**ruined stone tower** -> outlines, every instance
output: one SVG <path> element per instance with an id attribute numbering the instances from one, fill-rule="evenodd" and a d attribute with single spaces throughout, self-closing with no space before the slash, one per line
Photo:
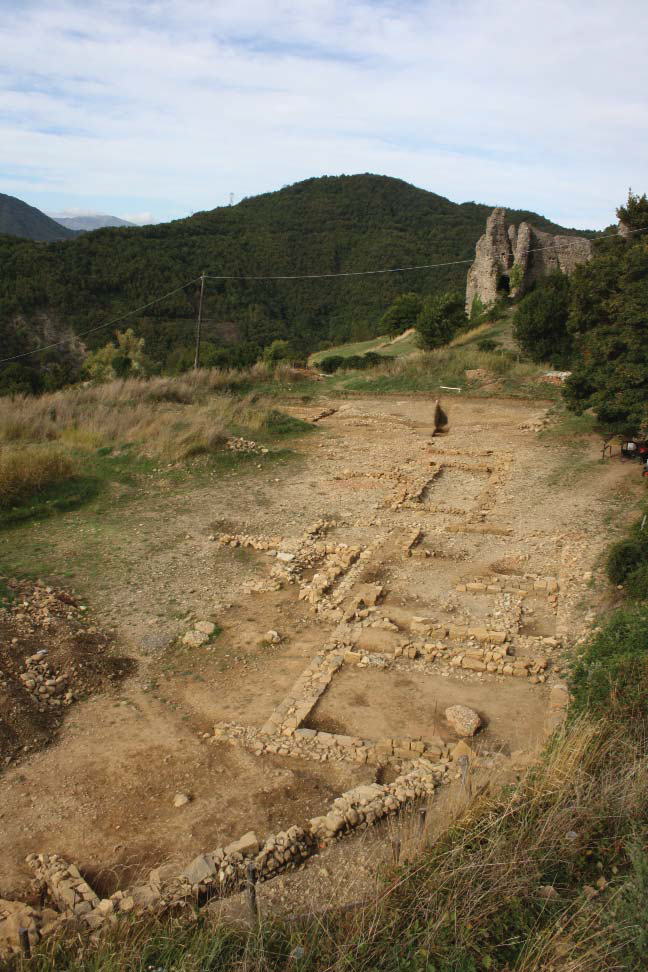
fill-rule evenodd
<path id="1" fill-rule="evenodd" d="M 536 229 L 526 222 L 522 222 L 517 229 L 514 225 L 506 226 L 506 211 L 502 208 L 495 208 L 487 220 L 485 232 L 476 245 L 476 257 L 468 273 L 466 293 L 466 313 L 470 314 L 476 295 L 485 307 L 493 303 L 501 293 L 516 296 L 522 294 L 539 278 L 558 270 L 568 274 L 579 264 L 585 262 L 590 258 L 592 245 L 589 239 L 582 237 L 553 235 Z"/>

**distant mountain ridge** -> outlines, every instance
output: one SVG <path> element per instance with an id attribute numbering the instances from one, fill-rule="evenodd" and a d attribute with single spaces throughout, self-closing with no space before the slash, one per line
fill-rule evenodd
<path id="1" fill-rule="evenodd" d="M 492 206 L 471 202 L 460 204 L 392 177 L 366 174 L 308 179 L 285 188 L 168 223 L 130 228 L 107 228 L 80 234 L 68 242 L 45 247 L 13 237 L 0 237 L 0 343 L 15 355 L 43 343 L 35 323 L 46 318 L 49 327 L 85 332 L 174 290 L 171 296 L 123 322 L 145 340 L 146 353 L 160 370 L 175 372 L 191 366 L 199 286 L 196 279 L 204 269 L 213 279 L 207 280 L 203 311 L 203 362 L 207 365 L 234 366 L 249 364 L 275 339 L 288 339 L 297 352 L 309 353 L 329 342 L 336 344 L 377 336 L 383 311 L 399 293 L 415 291 L 423 295 L 454 289 L 464 292 L 467 271 Z M 356 276 L 270 280 L 226 278 L 340 274 L 443 263 L 429 270 Z M 566 230 L 533 212 L 508 209 L 508 219 L 517 224 L 525 220 L 548 232 L 581 235 L 577 230 Z M 113 328 L 93 330 L 84 340 L 89 350 L 102 345 L 112 338 Z M 36 381 L 47 360 L 39 355 L 19 363 Z"/>
<path id="2" fill-rule="evenodd" d="M 106 214 L 91 214 L 84 216 L 67 217 L 51 216 L 54 221 L 71 230 L 86 232 L 108 227 L 133 227 L 138 225 L 121 218 Z"/>
<path id="3" fill-rule="evenodd" d="M 72 230 L 63 226 L 38 209 L 29 205 L 20 199 L 16 197 L 0 193 L 0 233 L 43 242 L 51 242 L 73 238 L 75 234 Z"/>

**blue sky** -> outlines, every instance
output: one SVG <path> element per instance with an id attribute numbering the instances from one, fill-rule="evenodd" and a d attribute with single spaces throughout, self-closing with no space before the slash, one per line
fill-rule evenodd
<path id="1" fill-rule="evenodd" d="M 598 228 L 609 224 L 628 189 L 648 191 L 648 4 L 641 0 L 413 0 L 242 0 L 237 4 L 215 0 L 0 0 L 0 189 L 50 213 L 107 212 L 137 221 L 160 221 L 228 203 L 230 191 L 238 199 L 316 175 L 370 171 L 395 176 L 459 201 L 471 200 L 536 210 L 565 225 Z"/>

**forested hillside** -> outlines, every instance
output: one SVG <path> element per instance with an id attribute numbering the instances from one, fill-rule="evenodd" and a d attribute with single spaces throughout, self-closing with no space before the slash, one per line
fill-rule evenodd
<path id="1" fill-rule="evenodd" d="M 0 193 L 0 234 L 8 234 L 36 241 L 55 241 L 73 238 L 75 234 L 69 229 L 61 225 L 38 209 L 13 196 Z"/>
<path id="2" fill-rule="evenodd" d="M 5 236 L 0 239 L 0 344 L 9 356 L 47 343 L 54 331 L 80 333 L 186 283 L 205 271 L 214 275 L 244 275 L 331 273 L 471 259 L 491 206 L 473 203 L 459 204 L 396 179 L 372 175 L 314 178 L 277 191 L 170 223 L 133 229 L 105 229 L 46 246 Z M 208 281 L 204 309 L 205 363 L 247 363 L 275 338 L 289 339 L 297 351 L 310 351 L 328 342 L 375 336 L 382 312 L 398 293 L 415 290 L 424 294 L 464 287 L 467 264 L 433 270 L 353 278 L 290 281 Z M 187 367 L 192 359 L 193 330 L 199 289 L 196 283 L 127 322 L 146 341 L 146 352 L 158 368 L 174 371 Z M 42 386 L 43 376 L 60 383 L 73 359 L 62 369 L 53 363 L 55 351 L 10 365 L 11 382 Z M 527 219 L 541 229 L 566 231 L 531 212 L 510 210 L 511 221 Z M 94 349 L 111 338 L 112 328 L 89 334 L 85 346 Z"/>

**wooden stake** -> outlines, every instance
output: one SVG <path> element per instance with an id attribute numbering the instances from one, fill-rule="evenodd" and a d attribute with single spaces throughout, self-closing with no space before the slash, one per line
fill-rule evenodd
<path id="1" fill-rule="evenodd" d="M 423 835 L 425 828 L 427 809 L 423 807 L 419 809 L 419 836 Z"/>
<path id="2" fill-rule="evenodd" d="M 200 352 L 202 319 L 205 273 L 203 272 L 200 277 L 201 283 L 198 313 L 196 331 L 196 340 L 194 366 L 194 370 L 199 369 Z"/>
<path id="3" fill-rule="evenodd" d="M 29 959 L 31 956 L 31 947 L 29 937 L 28 930 L 24 928 L 19 928 L 19 938 L 20 946 L 25 957 Z"/>
<path id="4" fill-rule="evenodd" d="M 398 864 L 400 857 L 401 846 L 401 842 L 400 837 L 397 836 L 392 838 L 392 848 L 394 863 Z"/>
<path id="5" fill-rule="evenodd" d="M 251 920 L 253 924 L 258 923 L 259 915 L 256 888 L 256 876 L 254 864 L 248 861 L 246 872 L 246 887 Z"/>

